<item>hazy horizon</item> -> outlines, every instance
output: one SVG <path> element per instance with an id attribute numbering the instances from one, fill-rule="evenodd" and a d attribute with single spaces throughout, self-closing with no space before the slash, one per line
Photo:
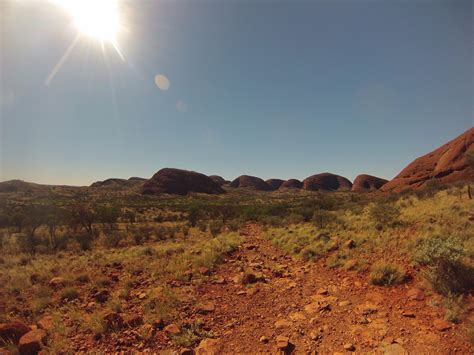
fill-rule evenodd
<path id="1" fill-rule="evenodd" d="M 270 2 L 223 1 L 174 2 L 121 1 L 119 11 L 122 28 L 116 40 L 123 60 L 110 43 L 101 44 L 93 38 L 80 38 L 60 66 L 53 70 L 78 34 L 70 15 L 53 1 L 8 1 L 1 2 L 0 181 L 15 179 L 48 184 L 85 185 L 109 178 L 150 177 L 162 167 L 174 167 L 232 179 L 243 174 L 264 178 L 303 178 L 321 172 L 331 172 L 352 179 L 363 173 L 391 179 L 415 158 L 425 154 L 454 138 L 473 126 L 473 3 L 469 1 L 325 1 Z"/>

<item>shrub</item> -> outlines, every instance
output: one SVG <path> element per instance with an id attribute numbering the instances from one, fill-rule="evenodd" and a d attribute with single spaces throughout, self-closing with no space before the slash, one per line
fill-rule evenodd
<path id="1" fill-rule="evenodd" d="M 469 266 L 463 264 L 462 258 L 465 254 L 462 241 L 458 238 L 452 237 L 445 238 L 438 236 L 430 238 L 426 238 L 420 242 L 416 249 L 414 256 L 414 260 L 419 263 L 428 267 L 428 269 L 425 275 L 428 280 L 432 285 L 435 291 L 445 295 L 448 295 L 452 293 L 456 294 L 472 290 L 474 283 L 474 270 Z"/>
<path id="2" fill-rule="evenodd" d="M 308 246 L 304 248 L 299 252 L 299 253 L 302 259 L 306 261 L 313 260 L 320 257 L 321 255 L 321 248 L 319 248 L 312 246 Z"/>
<path id="3" fill-rule="evenodd" d="M 321 229 L 322 229 L 330 223 L 331 223 L 333 219 L 333 215 L 329 211 L 319 208 L 314 211 L 313 215 L 312 220 L 315 225 Z"/>
<path id="4" fill-rule="evenodd" d="M 223 226 L 222 222 L 220 221 L 214 220 L 216 221 L 212 221 L 209 225 L 209 230 L 212 236 L 216 237 L 222 230 Z"/>
<path id="5" fill-rule="evenodd" d="M 464 299 L 463 295 L 456 295 L 450 294 L 444 299 L 445 317 L 446 320 L 455 323 L 459 323 L 462 319 L 465 312 L 465 308 Z"/>
<path id="6" fill-rule="evenodd" d="M 61 299 L 70 301 L 78 298 L 79 296 L 79 292 L 73 287 L 66 287 L 61 291 L 60 296 Z"/>
<path id="7" fill-rule="evenodd" d="M 374 204 L 369 208 L 369 214 L 376 224 L 379 224 L 383 226 L 390 225 L 394 224 L 398 219 L 400 215 L 400 211 L 395 205 L 388 203 L 380 203 Z"/>
<path id="8" fill-rule="evenodd" d="M 406 275 L 404 270 L 400 266 L 393 264 L 382 262 L 380 262 L 373 265 L 371 269 L 370 277 L 370 281 L 372 284 L 382 286 L 393 285 L 401 283 L 404 281 Z"/>

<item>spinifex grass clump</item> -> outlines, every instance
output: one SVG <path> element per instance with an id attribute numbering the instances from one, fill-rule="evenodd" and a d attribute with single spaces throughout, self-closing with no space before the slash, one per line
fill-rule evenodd
<path id="1" fill-rule="evenodd" d="M 394 264 L 382 262 L 377 262 L 371 269 L 370 278 L 370 282 L 375 285 L 384 286 L 394 285 L 402 283 L 405 279 L 406 275 L 404 270 L 399 266 Z"/>

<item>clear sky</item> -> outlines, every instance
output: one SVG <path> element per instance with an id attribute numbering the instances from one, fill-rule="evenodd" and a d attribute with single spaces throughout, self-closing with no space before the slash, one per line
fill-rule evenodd
<path id="1" fill-rule="evenodd" d="M 65 8 L 49 1 L 0 0 L 1 60 L 1 144 L 0 181 L 16 178 L 43 183 L 81 185 L 111 177 L 150 176 L 162 167 L 174 167 L 221 175 L 228 179 L 247 174 L 268 178 L 303 178 L 319 172 L 334 172 L 352 179 L 361 172 L 391 179 L 413 159 L 437 147 L 473 126 L 473 2 L 460 0 L 432 1 L 427 0 L 265 1 L 155 1 L 149 0 L 119 1 L 120 22 L 124 27 L 118 35 L 118 42 L 124 61 L 108 42 L 102 47 L 96 39 L 82 36 L 47 86 L 46 80 L 78 32 Z M 154 81 L 157 74 L 165 76 L 170 84 L 166 91 L 166 79 Z"/>

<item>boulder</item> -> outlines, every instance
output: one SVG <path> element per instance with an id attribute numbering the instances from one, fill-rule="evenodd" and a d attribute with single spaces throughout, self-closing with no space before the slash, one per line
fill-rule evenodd
<path id="1" fill-rule="evenodd" d="M 230 186 L 234 188 L 245 188 L 262 191 L 269 191 L 271 190 L 270 186 L 266 185 L 268 184 L 260 178 L 252 176 L 244 175 L 242 175 L 237 178 L 231 182 Z"/>
<path id="2" fill-rule="evenodd" d="M 368 191 L 379 190 L 384 184 L 388 182 L 388 180 L 370 175 L 364 174 L 360 174 L 362 175 L 358 175 L 355 179 L 352 187 L 352 191 Z"/>
<path id="3" fill-rule="evenodd" d="M 279 188 L 280 190 L 289 189 L 301 189 L 303 186 L 303 182 L 299 181 L 301 180 L 293 179 L 289 179 L 281 184 Z"/>
<path id="4" fill-rule="evenodd" d="M 195 350 L 195 354 L 198 355 L 216 355 L 221 353 L 221 348 L 220 343 L 218 339 L 211 339 L 207 338 L 202 340 L 199 345 Z"/>
<path id="5" fill-rule="evenodd" d="M 225 191 L 213 180 L 209 177 L 203 174 L 197 172 L 170 168 L 164 168 L 159 171 L 143 184 L 142 193 L 145 194 L 156 194 L 165 193 L 170 194 L 185 195 L 192 192 L 211 194 L 219 194 Z"/>
<path id="6" fill-rule="evenodd" d="M 323 173 L 319 174 L 313 175 L 307 178 L 303 182 L 303 189 L 311 191 L 320 191 L 318 190 L 328 191 L 351 190 L 352 184 L 348 179 L 341 176 L 330 173 Z"/>
<path id="7" fill-rule="evenodd" d="M 264 182 L 270 187 L 270 190 L 274 191 L 280 188 L 280 186 L 286 181 L 279 179 L 269 179 Z"/>
<path id="8" fill-rule="evenodd" d="M 46 342 L 47 335 L 45 330 L 41 329 L 36 329 L 30 331 L 22 336 L 19 341 L 18 346 L 19 353 L 22 355 L 34 355 L 38 354 L 43 346 Z"/>
<path id="9" fill-rule="evenodd" d="M 398 192 L 408 188 L 417 188 L 422 187 L 433 181 L 443 183 L 465 182 L 470 181 L 474 178 L 474 169 L 469 166 L 466 157 L 466 153 L 474 148 L 474 126 L 459 136 L 431 152 L 414 160 L 406 167 L 393 179 L 380 188 L 384 191 L 393 191 Z"/>

